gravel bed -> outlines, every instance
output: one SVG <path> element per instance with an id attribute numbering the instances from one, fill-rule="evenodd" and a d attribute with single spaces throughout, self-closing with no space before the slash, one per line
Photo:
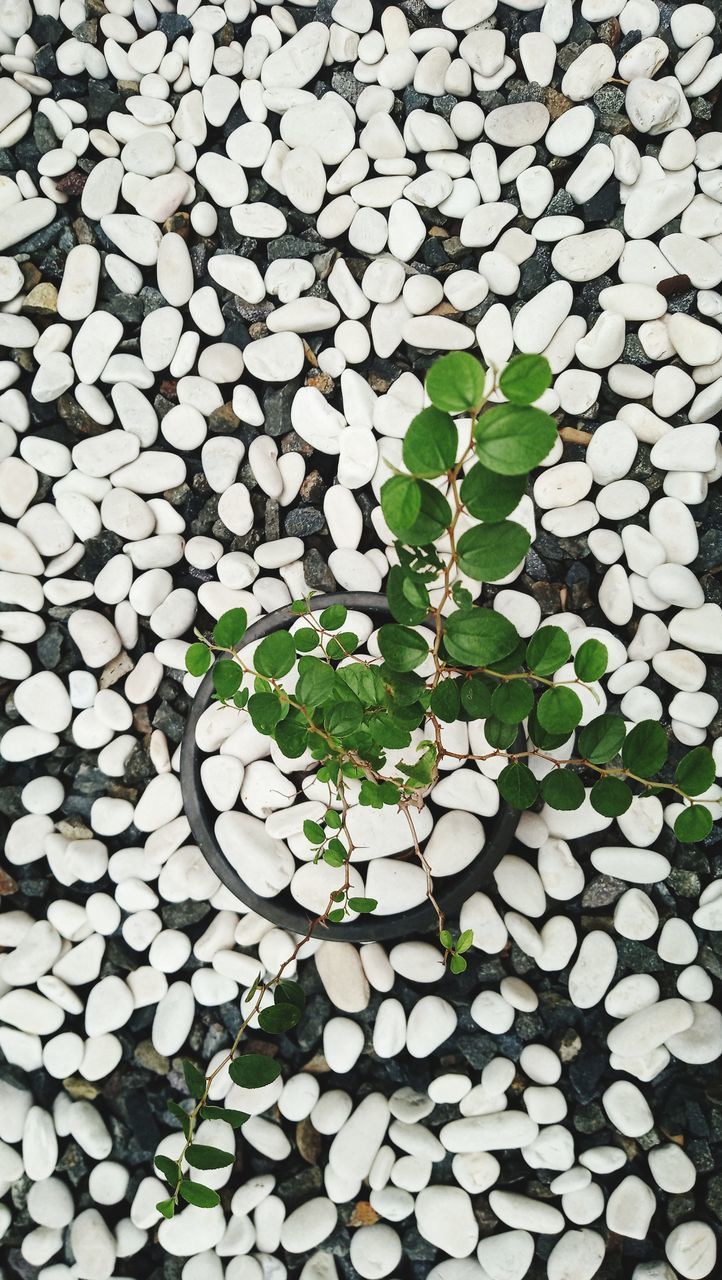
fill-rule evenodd
<path id="1" fill-rule="evenodd" d="M 178 749 L 198 681 L 183 670 L 192 630 L 241 605 L 251 621 L 312 591 L 380 590 L 396 552 L 377 503 L 411 418 L 424 406 L 423 375 L 439 351 L 468 349 L 496 367 L 517 351 L 545 353 L 556 377 L 542 404 L 559 419 L 561 436 L 514 516 L 534 535 L 527 561 L 484 595 L 528 637 L 543 619 L 608 645 L 611 663 L 601 696 L 630 721 L 661 719 L 675 751 L 709 742 L 722 777 L 722 538 L 718 417 L 722 406 L 722 6 L 642 0 L 406 0 L 397 7 L 361 0 L 269 5 L 195 0 L 0 0 L 0 816 L 0 1277 L 47 1280 L 383 1280 L 699 1280 L 717 1274 L 722 1213 L 721 1100 L 722 861 L 718 826 L 699 847 L 678 847 L 672 829 L 679 807 L 641 797 L 614 823 L 592 810 L 528 812 L 489 892 L 472 894 L 459 918 L 476 936 L 466 973 L 452 978 L 432 941 L 410 937 L 388 946 L 313 939 L 298 958 L 308 1012 L 295 1032 L 272 1039 L 252 1030 L 249 1045 L 283 1061 L 283 1080 L 252 1093 L 219 1076 L 213 1096 L 253 1115 L 236 1138 L 222 1122 L 204 1121 L 200 1137 L 236 1150 L 235 1166 L 202 1176 L 221 1191 L 221 1206 L 160 1220 L 153 1156 L 177 1154 L 182 1135 L 167 1102 L 186 1098 L 181 1061 L 218 1062 L 241 1023 L 241 1000 L 260 971 L 273 973 L 294 941 L 237 902 L 201 858 L 183 812 Z M 240 793 L 252 756 L 226 745 Z M 707 800 L 719 820 L 722 791 L 716 784 Z"/>

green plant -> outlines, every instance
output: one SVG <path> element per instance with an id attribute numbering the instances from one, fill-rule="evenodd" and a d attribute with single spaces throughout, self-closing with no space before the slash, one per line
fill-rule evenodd
<path id="1" fill-rule="evenodd" d="M 699 799 L 715 781 L 712 753 L 702 746 L 685 753 L 673 774 L 667 769 L 668 735 L 656 720 L 629 725 L 622 716 L 604 712 L 589 720 L 577 690 L 591 692 L 607 670 L 608 651 L 597 639 L 587 639 L 574 654 L 565 629 L 544 625 L 525 643 L 506 616 L 476 602 L 483 583 L 498 582 L 518 566 L 530 546 L 529 533 L 510 517 L 527 489 L 529 474 L 549 453 L 558 435 L 554 419 L 534 405 L 551 383 L 551 370 L 542 356 L 517 355 L 496 378 L 466 353 L 441 357 L 430 370 L 425 384 L 431 404 L 411 422 L 403 443 L 404 470 L 392 475 L 381 489 L 382 513 L 394 538 L 397 561 L 388 574 L 387 599 L 392 621 L 378 630 L 380 659 L 359 655 L 359 637 L 347 628 L 347 610 L 336 605 L 314 615 L 312 598 L 293 605 L 304 626 L 271 634 L 255 648 L 252 663 L 240 651 L 248 623 L 242 608 L 223 614 L 209 639 L 202 637 L 187 650 L 187 669 L 197 677 L 213 668 L 214 698 L 247 711 L 257 731 L 272 737 L 291 762 L 308 751 L 317 763 L 316 777 L 329 786 L 329 805 L 323 818 L 303 825 L 316 857 L 339 870 L 339 884 L 306 936 L 322 924 L 340 924 L 348 912 L 373 912 L 375 901 L 350 895 L 349 871 L 354 851 L 348 825 L 350 805 L 398 808 L 408 823 L 410 843 L 426 872 L 428 897 L 437 912 L 440 943 L 452 972 L 462 973 L 473 938 L 468 930 L 455 939 L 434 896 L 432 879 L 413 821 L 445 758 L 483 761 L 499 756 L 507 761 L 496 782 L 503 801 L 522 811 L 541 801 L 558 810 L 575 810 L 588 798 L 594 810 L 608 818 L 623 815 L 635 795 L 670 794 L 685 803 L 674 827 L 680 841 L 702 840 L 712 827 L 710 811 Z M 250 1009 L 226 1058 L 208 1078 L 193 1064 L 186 1064 L 186 1079 L 195 1103 L 190 1114 L 171 1104 L 184 1129 L 185 1145 L 177 1161 L 156 1160 L 173 1193 L 158 1209 L 170 1217 L 180 1197 L 194 1204 L 217 1202 L 216 1193 L 185 1178 L 185 1163 L 196 1169 L 220 1167 L 232 1158 L 193 1142 L 197 1118 L 220 1118 L 237 1127 L 246 1117 L 208 1106 L 209 1085 L 226 1064 L 234 1081 L 258 1088 L 279 1075 L 278 1063 L 256 1054 L 237 1055 L 243 1035 L 254 1015 L 265 1032 L 282 1032 L 296 1025 L 304 1006 L 300 988 L 282 978 L 305 938 L 275 975 L 256 985 L 245 1001 Z M 443 743 L 444 723 L 482 720 L 489 749 L 484 755 L 455 753 Z M 387 753 L 411 752 L 394 767 L 387 766 Z M 540 779 L 530 766 L 534 760 L 546 762 Z M 424 736 L 412 749 L 412 735 L 422 728 Z"/>

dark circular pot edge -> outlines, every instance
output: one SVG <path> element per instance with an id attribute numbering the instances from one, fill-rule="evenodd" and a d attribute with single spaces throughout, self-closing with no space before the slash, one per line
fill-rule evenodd
<path id="1" fill-rule="evenodd" d="M 216 840 L 211 807 L 205 796 L 200 777 L 201 755 L 196 746 L 195 733 L 198 720 L 210 703 L 213 690 L 212 672 L 207 672 L 196 694 L 182 739 L 180 776 L 185 811 L 194 837 L 205 859 L 223 884 L 245 905 L 275 925 L 301 936 L 305 935 L 315 915 L 296 904 L 289 906 L 278 898 L 264 898 L 253 891 L 227 861 Z M 521 814 L 501 803 L 481 855 L 454 877 L 437 879 L 435 890 L 437 901 L 447 917 L 455 914 L 471 894 L 488 884 L 495 868 L 508 849 Z M 436 912 L 427 900 L 414 909 L 393 915 L 363 916 L 337 927 L 326 926 L 331 940 L 358 943 L 403 940 L 412 934 L 429 932 L 437 926 Z M 385 595 L 368 592 L 339 592 L 315 596 L 312 603 L 320 609 L 339 604 L 363 612 L 389 614 Z M 284 607 L 261 618 L 249 627 L 244 639 L 247 644 L 259 641 L 280 627 L 288 627 L 299 618 L 290 607 Z"/>

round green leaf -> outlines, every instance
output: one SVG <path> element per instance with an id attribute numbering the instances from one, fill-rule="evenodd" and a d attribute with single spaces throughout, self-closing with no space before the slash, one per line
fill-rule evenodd
<path id="1" fill-rule="evenodd" d="M 320 658 L 303 656 L 298 662 L 298 670 L 299 676 L 296 686 L 295 699 L 305 707 L 313 707 L 320 706 L 332 696 L 335 680 L 334 670 L 327 662 Z"/>
<path id="2" fill-rule="evenodd" d="M 315 846 L 323 844 L 326 838 L 324 830 L 317 822 L 310 820 L 303 821 L 303 834 L 310 844 Z"/>
<path id="3" fill-rule="evenodd" d="M 308 724 L 299 713 L 290 712 L 289 715 L 276 724 L 274 734 L 275 740 L 283 755 L 290 759 L 296 759 L 304 753 L 308 740 Z"/>
<path id="4" fill-rule="evenodd" d="M 675 774 L 675 781 L 686 795 L 696 796 L 705 793 L 713 785 L 716 775 L 716 771 L 714 759 L 710 750 L 703 745 L 688 752 L 682 759 L 678 765 Z"/>
<path id="5" fill-rule="evenodd" d="M 515 627 L 501 614 L 482 607 L 474 607 L 451 614 L 445 621 L 444 642 L 449 655 L 454 661 L 470 667 L 486 666 L 505 657 L 513 651 L 518 643 L 519 637 Z"/>
<path id="6" fill-rule="evenodd" d="M 540 628 L 530 640 L 527 646 L 525 660 L 529 670 L 540 676 L 549 677 L 568 661 L 571 655 L 571 647 L 567 633 L 561 628 L 551 625 Z"/>
<path id="7" fill-rule="evenodd" d="M 410 546 L 426 546 L 441 537 L 451 522 L 452 516 L 451 509 L 445 497 L 435 488 L 426 481 L 402 476 L 394 476 L 383 485 L 381 492 L 382 512 L 391 531 L 403 542 Z"/>
<path id="8" fill-rule="evenodd" d="M 216 1191 L 199 1183 L 184 1179 L 180 1184 L 180 1194 L 186 1202 L 197 1207 L 206 1208 L 212 1208 L 220 1204 L 220 1197 Z"/>
<path id="9" fill-rule="evenodd" d="M 517 506 L 526 489 L 526 476 L 503 476 L 488 469 L 478 461 L 463 479 L 459 496 L 472 517 L 486 521 L 499 521 L 511 513 Z"/>
<path id="10" fill-rule="evenodd" d="M 484 730 L 488 743 L 495 749 L 503 751 L 511 747 L 517 736 L 518 728 L 516 724 L 511 724 L 492 715 L 485 720 Z"/>
<path id="11" fill-rule="evenodd" d="M 154 1164 L 171 1187 L 175 1187 L 178 1183 L 180 1179 L 180 1172 L 177 1162 L 166 1156 L 158 1155 L 154 1159 Z"/>
<path id="12" fill-rule="evenodd" d="M 491 699 L 493 691 L 493 686 L 489 681 L 476 676 L 463 680 L 461 688 L 461 704 L 469 719 L 475 720 L 487 718 L 491 713 Z"/>
<path id="13" fill-rule="evenodd" d="M 507 765 L 500 774 L 497 780 L 497 785 L 502 798 L 515 809 L 528 809 L 536 801 L 538 794 L 538 783 L 528 766 L 518 761 L 514 761 Z"/>
<path id="14" fill-rule="evenodd" d="M 274 999 L 276 1004 L 289 1004 L 293 1005 L 302 1012 L 305 1006 L 306 1000 L 303 990 L 298 983 L 287 979 L 282 979 L 274 986 Z"/>
<path id="15" fill-rule="evenodd" d="M 349 909 L 361 914 L 371 913 L 375 910 L 378 904 L 376 900 L 362 897 L 352 897 L 348 899 L 348 905 Z"/>
<path id="16" fill-rule="evenodd" d="M 240 687 L 243 677 L 243 672 L 236 662 L 230 659 L 219 659 L 213 669 L 213 685 L 218 697 L 224 700 L 233 697 Z"/>
<path id="17" fill-rule="evenodd" d="M 234 1129 L 242 1127 L 249 1118 L 249 1114 L 233 1109 L 211 1105 L 207 1105 L 202 1108 L 201 1114 L 204 1119 L 215 1120 L 222 1120 L 230 1125 Z"/>
<path id="18" fill-rule="evenodd" d="M 395 565 L 390 570 L 387 581 L 387 599 L 391 613 L 397 621 L 406 625 L 417 625 L 424 621 L 429 611 L 430 603 L 428 591 L 423 581 L 413 573 Z"/>
<path id="19" fill-rule="evenodd" d="M 266 1032 L 272 1034 L 280 1034 L 296 1026 L 302 1013 L 295 1005 L 279 1003 L 262 1010 L 258 1016 L 259 1027 Z"/>
<path id="20" fill-rule="evenodd" d="M 429 370 L 426 379 L 426 391 L 433 405 L 437 408 L 450 413 L 459 413 L 479 408 L 484 398 L 485 376 L 485 369 L 475 358 L 462 352 L 454 352 L 437 359 Z"/>
<path id="21" fill-rule="evenodd" d="M 446 679 L 438 682 L 431 695 L 430 708 L 434 715 L 444 722 L 451 723 L 458 719 L 460 707 L 460 691 L 454 680 Z"/>
<path id="22" fill-rule="evenodd" d="M 403 441 L 403 461 L 408 471 L 415 476 L 435 477 L 445 473 L 455 466 L 458 443 L 458 431 L 450 415 L 432 406 L 423 410 L 411 422 Z"/>
<path id="23" fill-rule="evenodd" d="M 296 663 L 296 652 L 293 638 L 289 632 L 279 630 L 264 638 L 257 647 L 254 654 L 253 663 L 256 670 L 262 676 L 279 679 L 289 673 Z"/>
<path id="24" fill-rule="evenodd" d="M 309 627 L 305 627 L 293 633 L 294 642 L 298 653 L 308 653 L 314 650 L 319 644 L 319 635 L 317 631 Z"/>
<path id="25" fill-rule="evenodd" d="M 385 624 L 379 629 L 378 636 L 379 649 L 384 659 L 393 670 L 400 672 L 410 672 L 422 663 L 429 653 L 429 640 L 406 627 L 395 624 Z"/>
<path id="26" fill-rule="evenodd" d="M 548 361 L 545 357 L 535 354 L 520 354 L 511 359 L 501 375 L 500 388 L 504 396 L 511 402 L 522 405 L 530 405 L 537 399 L 551 386 L 552 372 Z"/>
<path id="27" fill-rule="evenodd" d="M 509 723 L 518 724 L 528 716 L 534 705 L 534 693 L 530 684 L 521 680 L 502 682 L 494 691 L 491 700 L 491 708 L 492 714 Z"/>
<path id="28" fill-rule="evenodd" d="M 233 1082 L 244 1088 L 260 1088 L 273 1082 L 281 1074 L 281 1066 L 274 1059 L 260 1054 L 245 1054 L 234 1059 L 229 1066 L 229 1073 Z"/>
<path id="29" fill-rule="evenodd" d="M 205 1075 L 195 1064 L 188 1060 L 184 1060 L 182 1066 L 186 1085 L 191 1096 L 198 1100 L 204 1096 L 206 1085 L 206 1079 Z"/>
<path id="30" fill-rule="evenodd" d="M 476 452 L 479 459 L 489 470 L 506 475 L 522 475 L 532 470 L 549 454 L 557 438 L 557 425 L 549 415 L 538 409 L 510 404 L 501 404 L 487 411 L 480 417 L 476 429 Z"/>
<path id="31" fill-rule="evenodd" d="M 563 684 L 545 690 L 537 705 L 537 714 L 540 725 L 549 732 L 556 734 L 571 734 L 578 725 L 583 713 L 582 705 L 577 693 Z"/>
<path id="32" fill-rule="evenodd" d="M 566 811 L 578 809 L 584 801 L 585 791 L 582 781 L 576 774 L 564 769 L 555 769 L 541 781 L 541 790 L 544 801 L 552 808 Z"/>
<path id="33" fill-rule="evenodd" d="M 332 605 L 323 610 L 319 616 L 320 625 L 327 630 L 336 630 L 343 626 L 346 620 L 348 611 L 344 605 Z"/>
<path id="34" fill-rule="evenodd" d="M 232 648 L 239 644 L 245 634 L 247 627 L 247 612 L 242 608 L 235 608 L 224 613 L 217 622 L 213 632 L 213 638 L 216 644 L 225 648 Z"/>
<path id="35" fill-rule="evenodd" d="M 645 779 L 650 779 L 660 771 L 666 762 L 668 751 L 668 742 L 666 732 L 659 722 L 651 719 L 639 722 L 630 730 L 622 747 L 622 763 L 629 772 Z"/>
<path id="36" fill-rule="evenodd" d="M 678 840 L 683 843 L 694 843 L 704 840 L 712 829 L 712 818 L 708 809 L 699 803 L 685 808 L 676 820 L 674 830 Z"/>
<path id="37" fill-rule="evenodd" d="M 167 1199 L 157 1203 L 155 1207 L 162 1215 L 165 1219 L 172 1219 L 175 1211 L 175 1203 L 173 1199 Z"/>
<path id="38" fill-rule="evenodd" d="M 190 644 L 185 656 L 185 662 L 186 668 L 191 675 L 199 677 L 206 673 L 210 667 L 212 660 L 212 652 L 206 644 L 201 642 Z"/>
<path id="39" fill-rule="evenodd" d="M 530 546 L 530 534 L 516 522 L 506 520 L 498 523 L 475 525 L 460 537 L 457 548 L 461 570 L 474 580 L 494 582 L 506 576 L 523 561 Z"/>
<path id="40" fill-rule="evenodd" d="M 248 701 L 248 711 L 255 729 L 260 733 L 272 735 L 284 716 L 284 708 L 275 694 L 271 693 L 253 694 Z"/>
<path id="41" fill-rule="evenodd" d="M 595 811 L 606 817 L 615 818 L 626 812 L 630 806 L 633 798 L 631 790 L 621 779 L 609 776 L 600 778 L 591 789 L 590 796 L 590 802 Z"/>
<path id="42" fill-rule="evenodd" d="M 574 665 L 575 673 L 579 679 L 587 683 L 598 681 L 606 672 L 608 660 L 608 651 L 605 645 L 592 637 L 581 644 L 574 658 Z"/>
<path id="43" fill-rule="evenodd" d="M 224 1168 L 234 1164 L 234 1155 L 219 1149 L 210 1146 L 194 1143 L 187 1149 L 185 1158 L 191 1167 L 203 1170 L 210 1170 Z"/>
<path id="44" fill-rule="evenodd" d="M 580 730 L 577 742 L 578 750 L 582 757 L 594 764 L 607 764 L 619 754 L 626 737 L 626 726 L 622 717 L 611 714 L 601 714 Z"/>

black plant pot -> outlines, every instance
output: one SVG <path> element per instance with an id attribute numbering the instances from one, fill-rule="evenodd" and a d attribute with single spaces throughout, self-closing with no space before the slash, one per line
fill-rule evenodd
<path id="1" fill-rule="evenodd" d="M 217 815 L 207 798 L 201 783 L 200 770 L 203 754 L 196 745 L 195 732 L 198 719 L 210 703 L 213 690 L 212 672 L 208 672 L 195 697 L 183 737 L 181 755 L 181 782 L 185 810 L 195 839 L 206 860 L 220 880 L 241 902 L 272 923 L 298 935 L 304 936 L 314 915 L 295 902 L 288 888 L 274 899 L 261 897 L 250 888 L 226 859 L 215 836 L 214 826 Z M 508 849 L 519 820 L 519 813 L 503 803 L 493 821 L 485 824 L 487 839 L 481 855 L 458 875 L 440 878 L 435 885 L 435 896 L 446 916 L 452 918 L 471 894 L 488 884 L 495 868 Z M 365 942 L 402 940 L 413 934 L 428 932 L 438 926 L 436 913 L 428 901 L 413 909 L 389 916 L 365 915 L 347 923 L 327 926 L 325 936 L 335 941 Z M 313 597 L 314 610 L 338 604 L 369 614 L 390 617 L 385 595 L 367 592 L 340 592 Z M 274 631 L 290 627 L 299 617 L 287 607 L 261 618 L 247 629 L 244 644 L 259 641 Z"/>

